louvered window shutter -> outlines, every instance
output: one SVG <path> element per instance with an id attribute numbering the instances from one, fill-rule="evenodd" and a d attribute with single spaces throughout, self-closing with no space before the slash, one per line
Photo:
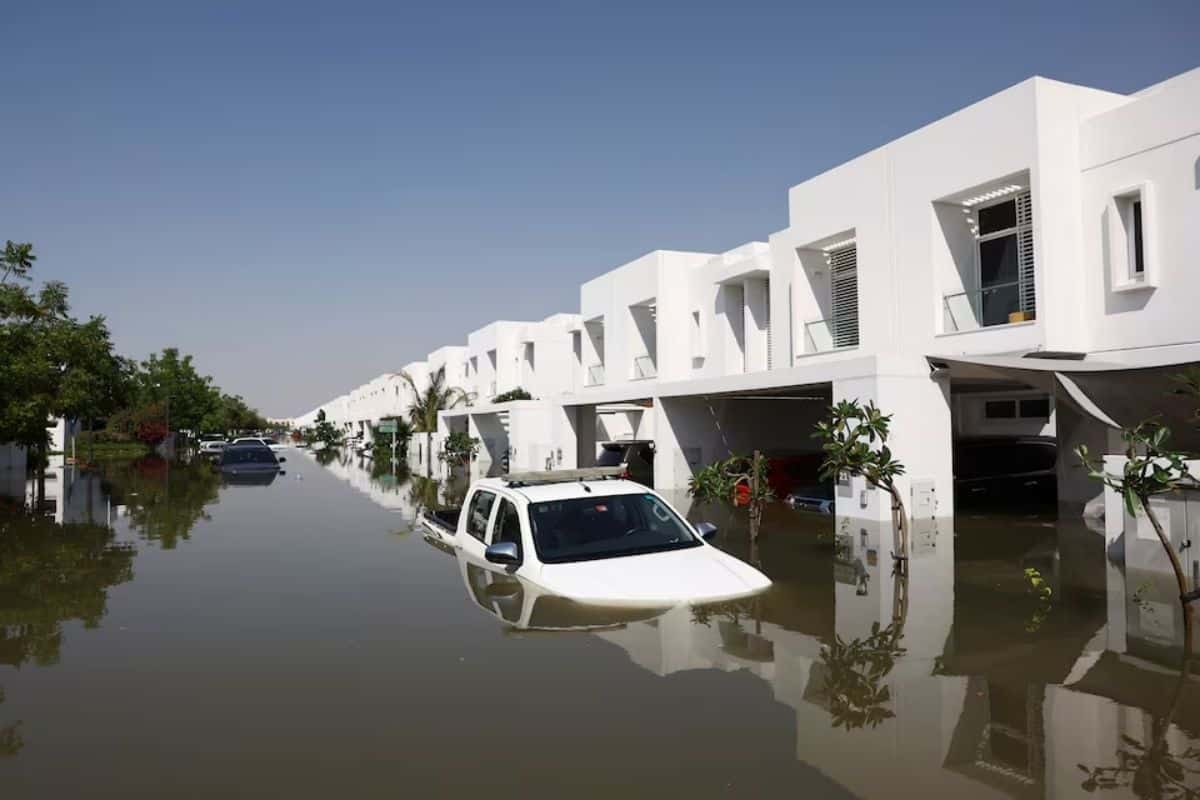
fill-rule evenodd
<path id="1" fill-rule="evenodd" d="M 1020 310 L 1031 315 L 1036 313 L 1034 242 L 1032 226 L 1032 209 L 1031 194 L 1026 192 L 1016 197 L 1017 220 L 1018 268 L 1018 282 Z"/>
<path id="2" fill-rule="evenodd" d="M 856 347 L 859 343 L 857 276 L 857 262 L 856 245 L 829 252 L 829 258 L 832 293 L 832 330 L 834 347 Z"/>

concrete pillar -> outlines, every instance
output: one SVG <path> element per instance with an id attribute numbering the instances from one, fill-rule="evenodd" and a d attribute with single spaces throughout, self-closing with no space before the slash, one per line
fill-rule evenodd
<path id="1" fill-rule="evenodd" d="M 952 422 L 949 382 L 933 380 L 924 358 L 896 357 L 879 357 L 874 375 L 837 380 L 833 381 L 833 402 L 855 398 L 861 402 L 872 401 L 885 413 L 892 416 L 888 446 L 907 471 L 896 482 L 911 518 L 953 517 L 952 446 Z M 863 478 L 856 477 L 836 487 L 838 516 L 883 521 L 891 520 L 890 499 L 885 491 L 870 489 Z"/>
<path id="2" fill-rule="evenodd" d="M 669 491 L 686 489 L 692 475 L 692 462 L 699 463 L 703 455 L 696 446 L 697 434 L 696 425 L 704 423 L 687 407 L 687 400 L 672 398 L 655 398 L 653 409 L 646 413 L 653 413 L 653 429 L 655 433 L 655 490 Z"/>

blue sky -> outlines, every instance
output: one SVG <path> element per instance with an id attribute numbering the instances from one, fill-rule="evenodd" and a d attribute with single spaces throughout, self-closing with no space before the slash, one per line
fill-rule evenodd
<path id="1" fill-rule="evenodd" d="M 1033 74 L 1127 92 L 1200 65 L 1200 2 L 975 3 L 723 3 L 277 2 L 13 3 L 3 6 L 0 238 L 35 242 L 40 276 L 68 281 L 78 314 L 105 313 L 122 352 L 139 357 L 168 345 L 195 354 L 202 369 L 270 415 L 293 415 L 441 345 L 463 343 L 467 332 L 497 318 L 532 319 L 578 308 L 578 283 L 657 247 L 719 252 L 784 227 L 788 186 Z"/>

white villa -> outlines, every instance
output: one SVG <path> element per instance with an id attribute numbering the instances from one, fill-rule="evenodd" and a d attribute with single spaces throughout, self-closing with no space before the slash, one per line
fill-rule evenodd
<path id="1" fill-rule="evenodd" d="M 994 435 L 1056 437 L 1059 501 L 1079 507 L 1100 493 L 1068 454 L 1081 442 L 1098 452 L 1116 452 L 1115 426 L 1137 420 L 1150 408 L 1163 413 L 1184 445 L 1197 445 L 1189 404 L 1169 393 L 1171 375 L 1200 356 L 1200 77 L 1199 68 L 1128 96 L 1034 77 L 790 188 L 787 228 L 720 254 L 657 250 L 583 283 L 577 313 L 556 314 L 538 322 L 496 321 L 468 335 L 466 346 L 444 347 L 404 369 L 420 381 L 445 368 L 448 382 L 473 394 L 473 404 L 443 412 L 437 438 L 462 429 L 482 439 L 479 468 L 491 471 L 587 466 L 605 441 L 652 440 L 657 489 L 683 489 L 696 467 L 734 451 L 797 456 L 819 450 L 810 433 L 833 399 L 872 399 L 893 416 L 893 451 L 909 468 L 902 481 L 914 516 L 943 517 L 953 515 L 953 451 L 958 437 Z M 310 425 L 319 410 L 350 431 L 386 415 L 406 413 L 411 400 L 392 375 L 384 375 L 293 421 Z M 878 494 L 857 480 L 837 487 L 838 515 L 883 521 L 890 513 Z M 521 386 L 535 399 L 494 403 L 493 398 Z"/>

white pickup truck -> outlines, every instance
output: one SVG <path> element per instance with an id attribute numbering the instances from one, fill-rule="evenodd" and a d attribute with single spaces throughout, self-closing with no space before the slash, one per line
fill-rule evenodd
<path id="1" fill-rule="evenodd" d="M 689 524 L 656 492 L 631 481 L 607 477 L 621 474 L 622 467 L 519 474 L 477 481 L 469 488 L 463 508 L 422 512 L 418 520 L 431 535 L 456 548 L 463 558 L 485 568 L 521 578 L 546 593 L 584 603 L 614 606 L 654 607 L 728 600 L 756 594 L 769 588 L 771 581 L 756 569 L 706 542 L 717 530 L 710 523 Z"/>

